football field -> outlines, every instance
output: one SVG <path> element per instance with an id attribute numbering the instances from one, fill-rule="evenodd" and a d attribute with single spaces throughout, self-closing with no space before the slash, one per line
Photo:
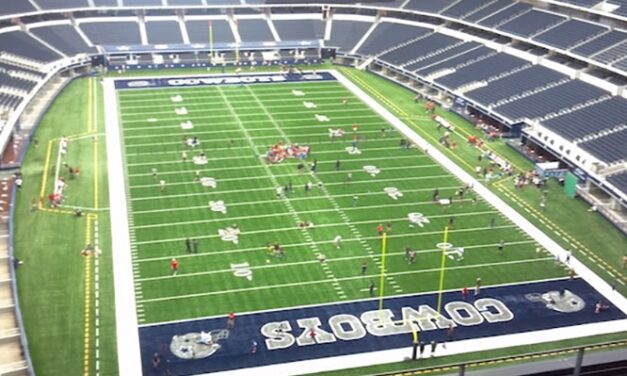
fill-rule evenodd
<path id="1" fill-rule="evenodd" d="M 443 242 L 445 227 L 450 225 L 444 289 L 472 287 L 479 276 L 485 286 L 558 277 L 568 274 L 545 252 L 536 253 L 537 244 L 469 189 L 461 198 L 457 192 L 465 186 L 419 149 L 401 146 L 402 137 L 389 124 L 338 82 L 301 82 L 119 91 L 119 104 L 127 171 L 129 214 L 139 323 L 189 319 L 198 317 L 364 298 L 370 297 L 370 283 L 375 284 L 374 294 L 379 297 L 382 241 L 376 227 L 381 224 L 387 233 L 386 272 L 383 282 L 384 296 L 439 290 L 441 262 L 439 243 Z M 312 149 L 305 161 L 290 157 L 277 164 L 266 161 L 266 152 L 276 144 L 308 146 Z M 454 198 L 452 205 L 441 205 L 433 200 L 436 189 L 440 199 Z M 176 276 L 171 274 L 170 259 L 177 258 L 180 266 Z M 238 228 L 236 239 L 219 234 L 234 226 Z M 187 252 L 186 238 L 197 242 L 197 252 Z M 410 212 L 427 219 L 423 224 L 409 221 Z M 279 244 L 282 252 L 268 252 L 266 244 Z M 330 129 L 343 129 L 343 137 L 330 137 Z M 200 145 L 191 147 L 186 141 L 196 136 Z M 417 253 L 413 262 L 406 252 L 407 246 Z M 339 249 L 333 240 L 339 235 L 342 239 Z M 196 164 L 203 153 L 207 164 Z M 505 244 L 502 254 L 497 247 L 501 240 Z M 428 117 L 417 107 L 418 116 Z"/>

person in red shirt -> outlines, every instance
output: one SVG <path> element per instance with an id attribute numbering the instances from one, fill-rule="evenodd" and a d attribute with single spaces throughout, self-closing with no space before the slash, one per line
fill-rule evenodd
<path id="1" fill-rule="evenodd" d="M 466 300 L 467 297 L 469 292 L 467 287 L 463 287 L 463 289 L 461 291 L 462 296 L 463 300 Z"/>
<path id="2" fill-rule="evenodd" d="M 378 235 L 381 236 L 383 234 L 384 230 L 384 228 L 382 224 L 378 224 L 377 229 Z"/>
<path id="3" fill-rule="evenodd" d="M 227 323 L 227 329 L 231 330 L 234 329 L 235 325 L 235 321 L 236 317 L 234 312 L 232 311 L 231 311 L 228 316 Z"/>
<path id="4" fill-rule="evenodd" d="M 179 263 L 177 259 L 175 258 L 174 257 L 171 261 L 170 266 L 172 273 L 173 276 L 176 276 L 178 271 Z"/>

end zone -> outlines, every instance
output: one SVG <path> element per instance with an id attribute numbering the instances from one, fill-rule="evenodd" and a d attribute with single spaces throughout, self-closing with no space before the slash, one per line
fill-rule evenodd
<path id="1" fill-rule="evenodd" d="M 437 293 L 420 294 L 384 299 L 384 311 L 378 311 L 378 299 L 372 299 L 353 302 L 261 312 L 239 315 L 235 328 L 228 330 L 226 316 L 175 323 L 151 325 L 140 328 L 142 363 L 145 375 L 152 371 L 151 358 L 154 353 L 164 349 L 165 366 L 176 374 L 202 374 L 218 372 L 226 375 L 271 374 L 298 374 L 304 371 L 315 372 L 400 361 L 410 356 L 414 330 L 419 331 L 419 340 L 425 343 L 437 342 L 435 355 L 448 355 L 570 338 L 627 330 L 627 315 L 610 303 L 606 304 L 602 295 L 583 279 L 556 280 L 486 288 L 477 296 L 470 295 L 464 298 L 459 291 L 448 291 L 443 296 L 443 310 L 441 316 L 436 312 Z M 207 345 L 198 342 L 194 335 L 203 332 L 215 332 L 227 330 L 228 336 L 215 339 L 211 344 L 216 351 L 209 353 L 201 350 Z M 595 313 L 595 306 L 600 299 L 607 308 L 599 313 Z M 187 342 L 177 339 L 187 336 Z M 253 351 L 252 347 L 255 342 L 258 347 Z"/>

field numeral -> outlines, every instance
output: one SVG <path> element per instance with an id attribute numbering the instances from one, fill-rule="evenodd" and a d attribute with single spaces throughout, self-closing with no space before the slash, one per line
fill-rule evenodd
<path id="1" fill-rule="evenodd" d="M 252 281 L 252 275 L 253 273 L 248 262 L 242 262 L 244 263 L 231 264 L 231 269 L 233 270 L 233 274 L 237 277 L 245 278 L 249 280 L 250 281 Z"/>

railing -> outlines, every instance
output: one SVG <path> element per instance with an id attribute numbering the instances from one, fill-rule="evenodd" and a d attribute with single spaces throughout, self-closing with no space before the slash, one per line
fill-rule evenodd
<path id="1" fill-rule="evenodd" d="M 395 372 L 376 374 L 378 376 L 410 375 L 414 372 L 417 374 L 426 374 L 445 371 L 450 374 L 456 371 L 458 375 L 463 376 L 467 369 L 495 365 L 502 365 L 506 363 L 512 364 L 517 361 L 527 361 L 539 359 L 546 360 L 549 356 L 559 356 L 571 354 L 577 354 L 578 361 L 573 365 L 567 364 L 563 364 L 563 368 L 574 368 L 581 367 L 581 361 L 586 351 L 601 350 L 606 350 L 610 348 L 627 346 L 627 341 L 621 340 L 588 345 L 567 347 L 539 352 L 529 352 L 516 355 L 499 357 L 488 358 L 474 362 L 460 363 L 451 363 L 429 367 L 421 367 L 406 369 Z"/>
<path id="2" fill-rule="evenodd" d="M 14 260 L 14 226 L 13 221 L 17 186 L 14 184 L 12 188 L 9 213 L 9 264 L 11 279 L 11 287 L 15 304 L 14 303 L 14 308 L 20 334 L 20 341 L 22 346 L 22 350 L 28 370 L 29 375 L 33 376 L 35 375 L 29 350 L 28 341 L 26 334 L 19 302 L 19 298 L 18 294 Z"/>

